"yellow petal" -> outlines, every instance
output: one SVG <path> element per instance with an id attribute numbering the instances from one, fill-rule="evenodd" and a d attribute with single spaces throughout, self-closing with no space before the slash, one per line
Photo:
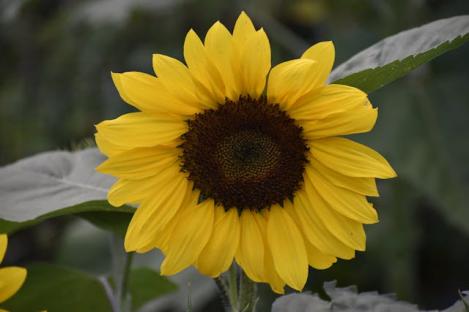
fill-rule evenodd
<path id="1" fill-rule="evenodd" d="M 142 111 L 152 113 L 168 113 L 185 116 L 190 116 L 201 111 L 200 107 L 190 105 L 191 103 L 181 101 L 168 92 L 164 85 L 155 77 L 144 73 L 136 72 L 127 72 L 125 73 L 112 73 L 112 77 L 115 85 L 120 95 L 124 101 Z"/>
<path id="2" fill-rule="evenodd" d="M 163 255 L 166 255 L 168 251 L 168 242 L 170 241 L 171 235 L 179 219 L 176 214 L 168 224 L 160 227 L 157 232 L 151 240 L 146 240 L 144 245 L 143 243 L 139 248 L 135 250 L 135 252 L 144 254 L 156 248 L 160 249 Z"/>
<path id="3" fill-rule="evenodd" d="M 119 207 L 126 204 L 136 203 L 141 201 L 144 198 L 151 195 L 154 188 L 158 183 L 153 176 L 145 179 L 139 180 L 119 179 L 113 184 L 109 190 L 107 195 L 107 199 L 110 204 L 115 207 Z"/>
<path id="4" fill-rule="evenodd" d="M 293 206 L 288 200 L 284 205 L 284 209 L 286 210 L 299 226 L 304 236 L 309 243 L 314 246 L 322 252 L 326 254 L 344 259 L 350 259 L 354 257 L 355 251 L 343 243 L 330 233 L 320 220 L 304 190 L 300 190 L 295 195 Z"/>
<path id="5" fill-rule="evenodd" d="M 184 44 L 184 57 L 190 72 L 193 78 L 206 88 L 203 89 L 210 92 L 209 94 L 211 101 L 210 103 L 204 103 L 214 108 L 219 104 L 224 103 L 225 97 L 225 88 L 220 74 L 217 68 L 209 57 L 205 48 L 202 42 L 196 33 L 191 29 L 186 36 Z"/>
<path id="6" fill-rule="evenodd" d="M 240 66 L 239 71 L 240 71 L 241 93 L 244 95 L 248 95 L 255 100 L 261 96 L 264 90 L 266 82 L 266 78 L 271 66 L 271 54 L 269 41 L 263 29 L 260 30 L 249 36 L 241 50 L 240 57 Z"/>
<path id="7" fill-rule="evenodd" d="M 236 82 L 235 81 L 235 72 L 233 66 L 233 62 L 238 62 L 239 58 L 238 53 L 235 49 L 232 36 L 223 24 L 217 21 L 208 31 L 205 40 L 205 45 L 208 56 L 213 62 L 221 74 L 225 87 L 226 96 L 234 101 L 238 100 L 240 93 Z"/>
<path id="8" fill-rule="evenodd" d="M 272 252 L 270 248 L 268 243 L 267 230 L 267 223 L 266 216 L 268 216 L 268 210 L 264 209 L 261 213 L 254 214 L 255 217 L 263 236 L 264 243 L 264 270 L 263 281 L 269 284 L 272 290 L 276 293 L 280 294 L 284 294 L 285 283 L 280 277 L 275 268 L 273 260 Z"/>
<path id="9" fill-rule="evenodd" d="M 110 141 L 103 137 L 103 135 L 99 133 L 95 133 L 95 138 L 96 144 L 98 147 L 101 153 L 109 157 L 116 155 L 125 151 L 129 150 L 131 148 L 111 143 Z"/>
<path id="10" fill-rule="evenodd" d="M 312 83 L 315 87 L 318 87 L 324 85 L 332 69 L 334 63 L 335 55 L 335 50 L 334 45 L 332 41 L 326 41 L 324 42 L 320 42 L 314 45 L 308 49 L 304 52 L 301 58 L 314 60 L 318 63 L 318 67 L 316 67 L 316 71 L 314 75 L 315 79 Z"/>
<path id="11" fill-rule="evenodd" d="M 159 145 L 167 145 L 174 146 L 178 144 L 180 136 L 188 131 L 187 125 L 184 121 L 172 118 L 171 116 L 154 116 L 145 113 L 138 112 L 134 113 L 129 113 L 112 120 L 107 120 L 102 122 L 96 126 L 98 132 L 108 141 L 114 144 L 131 148 L 140 147 L 147 147 Z"/>
<path id="12" fill-rule="evenodd" d="M 99 172 L 112 175 L 116 177 L 130 179 L 139 180 L 159 174 L 162 169 L 179 161 L 179 151 L 177 148 L 161 146 L 151 147 L 138 148 L 123 152 L 108 159 L 98 166 L 96 169 Z"/>
<path id="13" fill-rule="evenodd" d="M 266 282 L 269 283 L 270 287 L 271 287 L 272 291 L 278 294 L 284 294 L 285 292 L 285 282 L 281 279 L 276 270 L 274 266 L 272 254 L 269 248 L 266 248 L 265 259 L 265 274 Z"/>
<path id="14" fill-rule="evenodd" d="M 354 177 L 346 176 L 335 171 L 325 166 L 320 162 L 313 158 L 309 161 L 314 171 L 316 171 L 320 174 L 331 183 L 336 186 L 344 188 L 362 195 L 371 196 L 379 196 L 377 188 L 375 179 L 366 177 Z"/>
<path id="15" fill-rule="evenodd" d="M 214 203 L 212 199 L 204 201 L 193 209 L 183 211 L 180 218 L 171 235 L 171 245 L 161 266 L 161 275 L 170 275 L 175 274 L 195 263 L 201 252 L 204 248 L 212 234 L 214 219 Z"/>
<path id="16" fill-rule="evenodd" d="M 325 254 L 320 251 L 306 240 L 305 241 L 305 245 L 308 257 L 308 262 L 310 266 L 316 269 L 323 270 L 333 266 L 331 265 L 337 262 L 337 258 L 336 257 Z"/>
<path id="17" fill-rule="evenodd" d="M 310 91 L 315 86 L 311 83 L 314 79 L 314 74 L 317 65 L 316 62 L 308 59 L 296 59 L 290 61 L 284 62 L 272 68 L 269 77 L 267 93 L 269 102 L 274 103 L 278 103 L 284 110 L 288 110 L 298 99 Z"/>
<path id="18" fill-rule="evenodd" d="M 312 91 L 305 95 L 297 101 L 295 105 L 290 108 L 288 112 L 290 116 L 296 120 L 314 120 L 323 119 L 335 114 L 351 112 L 360 107 L 371 107 L 371 106 L 367 98 L 367 94 L 356 88 L 343 85 L 338 85 L 332 84 Z"/>
<path id="19" fill-rule="evenodd" d="M 8 238 L 6 234 L 1 234 L 0 237 L 0 264 L 3 260 L 7 249 L 8 243 Z"/>
<path id="20" fill-rule="evenodd" d="M 21 287 L 26 279 L 27 273 L 26 269 L 18 267 L 7 267 L 0 269 L 0 303 L 5 301 L 14 295 Z"/>
<path id="21" fill-rule="evenodd" d="M 285 282 L 281 279 L 276 270 L 273 262 L 273 258 L 272 253 L 270 249 L 266 243 L 265 254 L 265 260 L 264 273 L 266 281 L 270 286 L 273 292 L 277 293 L 278 294 L 284 294 L 285 292 Z"/>
<path id="22" fill-rule="evenodd" d="M 158 174 L 149 177 L 136 180 L 124 179 L 120 179 L 108 190 L 108 200 L 111 205 L 118 207 L 124 204 L 140 202 L 143 199 L 153 196 L 155 192 L 158 192 L 159 186 L 178 181 L 182 178 L 180 172 L 180 167 L 174 163 L 172 164 L 162 165 L 158 170 Z"/>
<path id="23" fill-rule="evenodd" d="M 273 261 L 277 272 L 282 280 L 286 282 L 291 287 L 299 291 L 302 290 L 306 282 L 308 274 L 308 260 L 302 235 L 294 222 L 283 208 L 276 205 L 271 207 L 268 216 L 267 234 L 269 246 L 272 253 Z"/>
<path id="24" fill-rule="evenodd" d="M 247 14 L 243 11 L 242 11 L 239 16 L 235 24 L 233 32 L 233 38 L 236 43 L 239 47 L 241 47 L 245 44 L 248 39 L 248 37 L 255 33 L 257 31 L 256 30 L 251 20 Z"/>
<path id="25" fill-rule="evenodd" d="M 233 261 L 234 256 L 238 248 L 240 236 L 240 225 L 238 213 L 236 209 L 232 208 L 226 212 L 219 206 L 215 208 L 215 218 L 212 236 L 210 238 L 207 244 L 199 255 L 196 267 L 202 273 L 209 276 L 214 277 L 218 276 L 229 268 Z"/>
<path id="26" fill-rule="evenodd" d="M 258 213 L 250 210 L 243 210 L 241 214 L 240 221 L 241 228 L 240 231 L 240 242 L 235 256 L 237 263 L 241 266 L 248 277 L 255 282 L 262 282 L 264 279 L 264 242 L 262 232 L 254 214 Z"/>
<path id="27" fill-rule="evenodd" d="M 233 46 L 233 52 L 231 68 L 232 68 L 233 72 L 234 85 L 237 92 L 236 96 L 247 95 L 244 85 L 243 78 L 241 73 L 241 69 L 244 65 L 241 55 L 244 50 L 249 37 L 255 36 L 256 30 L 251 20 L 243 10 L 237 20 L 235 24 L 232 38 Z"/>
<path id="28" fill-rule="evenodd" d="M 181 102 L 201 109 L 206 108 L 211 108 L 210 106 L 206 106 L 205 103 L 200 102 L 197 96 L 197 91 L 188 68 L 178 60 L 161 54 L 153 54 L 153 66 L 154 70 L 157 75 L 160 82 L 168 91 L 172 95 L 180 100 Z"/>
<path id="29" fill-rule="evenodd" d="M 370 105 L 362 105 L 352 111 L 332 114 L 323 119 L 315 120 L 305 120 L 300 123 L 302 127 L 305 138 L 309 140 L 313 140 L 321 138 L 363 133 L 369 132 L 375 125 L 378 114 L 378 108 L 373 109 Z"/>
<path id="30" fill-rule="evenodd" d="M 158 248 L 166 255 L 171 245 L 172 235 L 173 230 L 178 224 L 182 214 L 182 211 L 186 210 L 195 209 L 198 204 L 200 196 L 200 192 L 196 190 L 193 190 L 193 184 L 189 183 L 186 194 L 182 195 L 184 198 L 180 208 L 171 220 L 165 225 L 158 226 L 158 231 L 156 231 L 152 240 L 151 243 L 146 246 L 147 251 L 142 252 L 146 252 L 150 249 L 154 248 Z"/>
<path id="31" fill-rule="evenodd" d="M 163 183 L 158 184 L 154 189 L 151 197 L 146 197 L 136 211 L 129 225 L 125 239 L 125 247 L 127 251 L 134 251 L 148 246 L 155 245 L 155 241 L 162 228 L 168 224 L 178 212 L 188 193 L 188 191 L 193 185 L 181 174 L 173 174 L 172 178 Z"/>
<path id="32" fill-rule="evenodd" d="M 375 177 L 385 179 L 395 177 L 396 173 L 385 159 L 377 152 L 363 145 L 344 138 L 335 137 L 312 141 L 309 143 L 312 156 L 326 166 L 344 175 L 355 177 Z"/>
<path id="33" fill-rule="evenodd" d="M 339 213 L 326 202 L 316 189 L 309 181 L 305 181 L 305 186 L 306 193 L 318 216 L 324 225 L 335 237 L 348 246 L 356 250 L 365 251 L 366 238 L 363 226 L 361 223 L 348 218 Z"/>
<path id="34" fill-rule="evenodd" d="M 365 196 L 343 188 L 337 187 L 330 183 L 320 174 L 309 166 L 306 169 L 306 175 L 309 179 L 306 181 L 305 188 L 306 192 L 313 191 L 311 187 L 306 187 L 312 184 L 317 192 L 329 206 L 333 210 L 349 218 L 357 221 L 361 223 L 370 224 L 378 222 L 378 218 L 376 210 L 373 207 L 367 200 Z M 315 204 L 313 201 L 313 208 Z"/>

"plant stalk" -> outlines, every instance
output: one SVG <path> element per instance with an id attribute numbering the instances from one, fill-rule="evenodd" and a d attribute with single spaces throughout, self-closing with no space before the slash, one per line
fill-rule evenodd
<path id="1" fill-rule="evenodd" d="M 232 312 L 238 311 L 238 267 L 233 263 L 229 271 L 229 280 L 228 282 L 229 296 L 231 307 Z"/>
<path id="2" fill-rule="evenodd" d="M 120 296 L 121 306 L 124 305 L 127 300 L 128 294 L 128 286 L 130 273 L 133 257 L 133 253 L 126 253 L 126 259 L 124 269 L 122 275 L 121 284 L 119 288 L 120 288 Z"/>
<path id="3" fill-rule="evenodd" d="M 247 277 L 240 267 L 235 264 L 233 264 L 228 272 L 221 278 L 214 280 L 222 293 L 222 298 L 228 298 L 229 304 L 226 308 L 226 312 L 255 312 L 257 300 L 257 285 Z"/>
<path id="4" fill-rule="evenodd" d="M 238 300 L 239 312 L 255 312 L 256 308 L 257 298 L 257 287 L 256 283 L 249 279 L 245 273 L 241 269 L 239 288 L 239 298 Z"/>
<path id="5" fill-rule="evenodd" d="M 114 287 L 114 300 L 117 304 L 118 308 L 116 312 L 131 312 L 131 299 L 128 290 L 129 277 L 132 264 L 133 257 L 133 253 L 129 253 L 125 252 L 122 238 L 113 235 L 111 244 L 112 260 L 112 276 Z"/>

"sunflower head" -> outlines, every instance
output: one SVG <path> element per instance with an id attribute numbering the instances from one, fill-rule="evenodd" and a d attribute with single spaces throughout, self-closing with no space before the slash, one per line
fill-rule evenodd
<path id="1" fill-rule="evenodd" d="M 161 267 L 162 274 L 174 274 L 192 265 L 204 274 L 215 277 L 227 270 L 233 261 L 237 262 L 252 281 L 269 283 L 274 291 L 282 293 L 286 284 L 300 291 L 306 282 L 309 266 L 319 269 L 329 268 L 338 258 L 352 259 L 356 250 L 365 250 L 365 234 L 362 225 L 378 222 L 377 213 L 365 196 L 378 196 L 374 178 L 392 178 L 396 174 L 385 159 L 376 152 L 342 136 L 371 131 L 377 118 L 377 109 L 373 108 L 365 93 L 355 88 L 342 85 L 328 85 L 326 81 L 334 62 L 334 47 L 331 41 L 314 44 L 298 59 L 283 62 L 271 68 L 270 43 L 263 29 L 256 29 L 247 15 L 242 11 L 231 33 L 218 21 L 209 29 L 203 42 L 193 30 L 188 31 L 184 44 L 184 62 L 157 53 L 153 57 L 153 65 L 156 76 L 135 72 L 111 75 L 122 99 L 139 110 L 97 125 L 96 141 L 100 149 L 108 158 L 97 170 L 119 178 L 108 193 L 109 202 L 116 206 L 128 203 L 139 204 L 126 233 L 125 247 L 129 251 L 145 252 L 155 248 L 161 249 L 166 255 Z"/>
<path id="2" fill-rule="evenodd" d="M 300 188 L 308 149 L 302 135 L 302 129 L 276 104 L 268 103 L 264 96 L 256 100 L 242 96 L 236 101 L 227 100 L 217 109 L 210 109 L 195 115 L 195 118 L 188 120 L 188 131 L 182 136 L 183 142 L 180 146 L 182 150 L 182 170 L 188 173 L 188 179 L 194 182 L 194 187 L 200 190 L 203 198 L 213 198 L 216 203 L 228 209 L 233 207 L 239 210 L 250 209 L 258 211 L 276 204 L 282 204 L 285 199 L 292 198 L 294 193 Z"/>

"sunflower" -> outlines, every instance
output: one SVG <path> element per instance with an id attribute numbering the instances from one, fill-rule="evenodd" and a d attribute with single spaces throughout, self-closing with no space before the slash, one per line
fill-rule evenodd
<path id="1" fill-rule="evenodd" d="M 4 302 L 14 295 L 22 286 L 26 278 L 27 273 L 26 269 L 18 267 L 6 267 L 0 269 L 0 303 Z M 0 238 L 0 262 L 3 261 L 4 255 L 5 255 L 8 243 L 7 235 L 1 233 Z M 0 309 L 0 312 L 5 310 Z"/>
<path id="2" fill-rule="evenodd" d="M 271 56 L 269 40 L 262 28 L 257 30 L 243 11 L 236 22 L 232 34 L 218 21 L 209 29 L 203 43 L 193 30 L 188 31 L 184 44 L 185 64 L 173 58 L 159 54 L 153 54 L 153 67 L 157 77 L 139 72 L 113 73 L 112 78 L 122 99 L 139 110 L 98 124 L 96 136 L 98 147 L 109 158 L 98 167 L 98 171 L 119 178 L 107 193 L 111 205 L 139 204 L 124 237 L 126 251 L 146 252 L 158 247 L 166 255 L 161 267 L 161 274 L 172 275 L 192 265 L 205 275 L 217 277 L 235 261 L 252 281 L 269 283 L 275 292 L 283 293 L 285 284 L 297 290 L 304 288 L 308 273 L 308 266 L 318 269 L 328 268 L 339 259 L 352 259 L 356 250 L 365 251 L 365 233 L 362 225 L 378 222 L 377 213 L 365 196 L 379 196 L 374 178 L 389 178 L 397 176 L 386 160 L 375 151 L 341 136 L 371 131 L 377 118 L 377 109 L 372 107 L 365 93 L 353 87 L 325 83 L 333 65 L 335 53 L 333 42 L 321 42 L 307 49 L 300 58 L 284 62 L 271 68 Z"/>

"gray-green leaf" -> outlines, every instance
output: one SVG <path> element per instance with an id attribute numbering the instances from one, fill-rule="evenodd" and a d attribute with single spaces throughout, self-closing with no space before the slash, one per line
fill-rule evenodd
<path id="1" fill-rule="evenodd" d="M 113 177 L 101 174 L 95 171 L 96 166 L 102 162 L 104 158 L 95 147 L 75 152 L 58 151 L 48 152 L 26 158 L 7 166 L 0 168 L 0 220 L 0 231 L 5 232 L 11 232 L 21 227 L 37 223 L 45 219 L 68 214 L 73 214 L 92 211 L 105 211 L 110 215 L 115 212 L 133 212 L 133 208 L 127 207 L 114 208 L 109 205 L 106 199 L 108 188 L 115 182 Z"/>
<path id="2" fill-rule="evenodd" d="M 352 286 L 341 288 L 336 287 L 336 281 L 323 283 L 326 294 L 330 297 L 330 301 L 323 300 L 316 294 L 311 295 L 306 293 L 298 294 L 292 294 L 280 297 L 272 304 L 272 312 L 307 312 L 311 311 L 324 312 L 328 312 L 332 311 L 337 312 L 393 312 L 416 312 L 420 311 L 416 305 L 397 300 L 393 295 L 385 295 L 374 292 L 368 292 L 358 293 L 356 286 Z M 442 312 L 465 312 L 462 301 L 458 301 L 452 306 Z M 465 297 L 460 300 L 467 299 L 467 292 L 465 292 Z"/>
<path id="3" fill-rule="evenodd" d="M 396 34 L 381 41 L 359 53 L 333 70 L 329 79 L 335 83 L 348 85 L 356 87 L 368 93 L 378 89 L 405 75 L 415 68 L 429 61 L 438 56 L 456 48 L 469 40 L 469 14 L 440 20 Z"/>

